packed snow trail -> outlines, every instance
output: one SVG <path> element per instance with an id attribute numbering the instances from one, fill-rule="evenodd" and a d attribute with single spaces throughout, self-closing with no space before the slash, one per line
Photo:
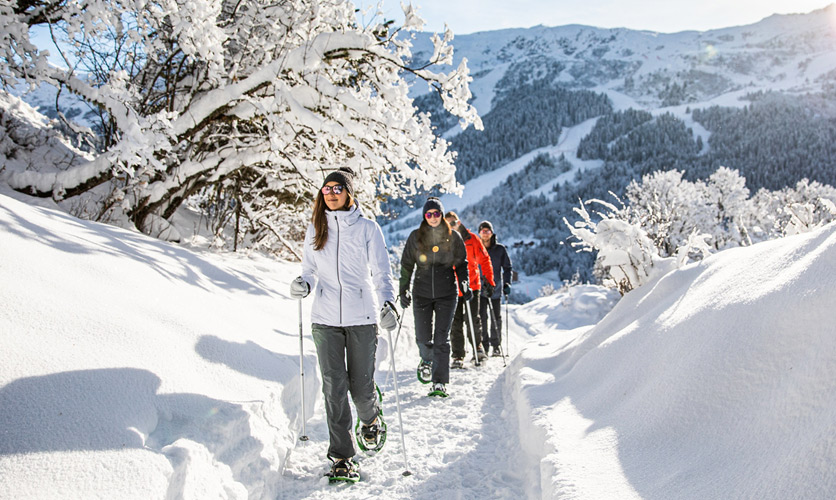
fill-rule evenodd
<path id="1" fill-rule="evenodd" d="M 517 431 L 516 412 L 511 401 L 506 401 L 503 394 L 505 372 L 501 357 L 489 358 L 480 368 L 467 361 L 465 370 L 451 370 L 448 398 L 427 397 L 431 385 L 418 382 L 416 372 L 419 358 L 412 325 L 412 311 L 408 309 L 396 348 L 396 365 L 410 476 L 403 476 L 404 463 L 393 380 L 389 375 L 388 336 L 384 331 L 378 338 L 376 381 L 383 392 L 383 409 L 388 428 L 387 442 L 383 450 L 375 456 L 356 455 L 360 465 L 361 481 L 354 484 L 330 484 L 323 475 L 328 469 L 327 453 L 328 437 L 321 394 L 317 394 L 316 414 L 307 422 L 308 442 L 299 442 L 291 454 L 284 471 L 280 498 L 319 499 L 331 498 L 350 499 L 384 498 L 393 499 L 485 498 L 518 500 L 525 493 L 523 459 Z M 305 367 L 318 370 L 318 365 Z"/>

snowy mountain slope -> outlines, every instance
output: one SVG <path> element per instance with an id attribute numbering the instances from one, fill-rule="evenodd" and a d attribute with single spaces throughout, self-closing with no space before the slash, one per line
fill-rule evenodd
<path id="1" fill-rule="evenodd" d="M 556 271 L 564 281 L 578 268 L 583 278 L 593 280 L 591 259 L 580 258 L 564 245 L 569 236 L 561 218 L 576 219 L 572 209 L 580 198 L 610 199 L 610 193 L 623 197 L 625 186 L 649 172 L 673 169 L 684 171 L 689 178 L 704 179 L 723 166 L 741 172 L 752 194 L 763 188 L 778 190 L 806 179 L 831 185 L 835 157 L 832 151 L 832 92 L 836 67 L 836 4 L 807 14 L 775 15 L 750 25 L 708 31 L 667 34 L 621 29 L 602 29 L 585 26 L 538 27 L 477 33 L 454 38 L 455 63 L 466 57 L 473 76 L 474 100 L 489 130 L 505 130 L 506 123 L 514 123 L 514 133 L 493 134 L 489 146 L 474 139 L 475 131 L 445 130 L 453 149 L 460 152 L 457 177 L 466 185 L 462 197 L 444 196 L 445 206 L 456 209 L 470 227 L 487 218 L 495 224 L 504 243 L 534 242 L 534 246 L 515 249 L 511 256 L 527 281 L 537 274 Z M 564 127 L 558 139 L 539 139 L 528 149 L 518 145 L 536 134 L 550 118 L 537 104 L 509 102 L 506 98 L 514 89 L 534 93 L 547 84 L 574 92 L 565 98 L 571 103 L 585 90 L 608 96 L 614 114 L 631 109 L 650 113 L 656 120 L 641 133 L 621 132 L 593 156 L 587 144 L 586 158 L 600 158 L 584 162 L 577 158 L 580 143 L 600 120 L 598 111 Z M 516 205 L 502 198 L 503 210 L 490 209 L 498 203 L 490 192 L 518 172 L 538 153 L 549 153 L 555 160 L 563 154 L 572 166 L 569 171 L 537 179 L 539 186 L 527 193 L 515 193 Z M 420 222 L 418 210 L 402 213 L 400 219 L 384 228 L 395 242 Z M 711 122 L 700 112 L 718 105 L 730 120 Z M 426 38 L 416 39 L 416 54 L 427 54 Z M 757 121 L 745 119 L 750 108 L 761 112 Z M 551 221 L 549 225 L 520 224 L 521 220 Z M 820 144 L 811 144 L 818 133 L 829 138 Z M 608 154 L 612 145 L 625 154 Z M 424 199 L 417 199 L 413 205 L 420 208 Z M 555 190 L 566 181 L 569 189 Z M 801 146 L 794 133 L 804 138 Z M 438 120 L 445 129 L 449 122 Z"/>
<path id="2" fill-rule="evenodd" d="M 542 334 L 529 343 L 511 367 L 520 376 L 506 377 L 506 394 L 520 394 L 518 410 L 521 434 L 543 436 L 528 452 L 541 471 L 539 493 L 544 498 L 719 498 L 822 499 L 836 496 L 836 381 L 836 227 L 832 224 L 814 232 L 722 252 L 627 294 L 595 328 Z M 536 300 L 518 312 L 534 307 Z"/>
<path id="3" fill-rule="evenodd" d="M 670 34 L 622 29 L 606 29 L 577 25 L 500 30 L 457 36 L 454 40 L 455 64 L 465 57 L 473 75 L 480 115 L 488 111 L 486 93 L 491 97 L 491 89 L 512 63 L 542 67 L 548 61 L 560 62 L 564 67 L 555 79 L 565 85 L 588 88 L 599 87 L 617 90 L 648 106 L 658 107 L 666 85 L 686 83 L 690 88 L 688 101 L 699 102 L 736 90 L 765 88 L 798 92 L 814 91 L 831 81 L 836 65 L 836 13 L 836 4 L 807 14 L 773 15 L 755 24 L 700 32 L 692 31 Z M 428 33 L 415 40 L 415 58 L 420 60 L 432 53 Z M 416 88 L 413 92 L 422 93 L 426 89 Z M 487 86 L 480 82 L 482 78 L 489 82 Z"/>

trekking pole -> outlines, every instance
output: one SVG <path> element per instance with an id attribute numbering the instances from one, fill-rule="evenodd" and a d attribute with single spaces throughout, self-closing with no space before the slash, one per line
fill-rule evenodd
<path id="1" fill-rule="evenodd" d="M 386 379 L 384 383 L 384 387 L 388 386 L 389 379 L 390 375 L 393 375 L 394 369 L 394 355 L 392 355 L 390 362 L 390 368 L 387 374 Z M 403 320 L 401 317 L 398 323 L 399 324 L 397 332 L 395 339 L 394 346 L 391 345 L 393 353 L 396 349 L 396 347 L 400 333 L 402 325 Z M 391 335 L 389 340 L 391 344 Z M 395 372 L 394 374 L 395 378 L 397 376 Z"/>
<path id="2" fill-rule="evenodd" d="M 302 434 L 299 439 L 302 441 L 308 441 L 308 437 L 306 433 L 306 414 L 305 393 L 304 374 L 303 351 L 303 328 L 302 305 L 302 299 L 299 299 L 298 303 L 299 315 L 299 326 L 300 364 L 300 381 L 301 391 L 302 413 L 302 426 L 303 424 Z"/>
<path id="3" fill-rule="evenodd" d="M 393 378 L 396 401 L 403 455 L 405 470 L 402 475 L 405 476 L 409 476 L 412 474 L 409 470 L 407 456 L 401 410 L 397 380 L 397 374 L 395 366 L 395 351 L 392 339 L 391 330 L 387 330 L 390 348 L 391 364 L 391 371 L 395 373 Z M 400 332 L 400 328 L 402 325 L 402 318 L 399 322 L 398 332 Z"/>
<path id="4" fill-rule="evenodd" d="M 507 364 L 505 358 L 505 350 L 502 346 L 502 331 L 501 327 L 497 329 L 499 338 L 499 342 L 500 350 L 502 356 L 503 362 L 503 366 L 507 368 Z M 493 308 L 491 299 L 488 297 L 487 299 L 491 317 L 492 325 L 496 327 L 496 321 L 497 317 Z M 501 309 L 499 313 L 501 316 Z M 507 337 L 506 342 L 507 344 Z"/>
<path id="5" fill-rule="evenodd" d="M 469 325 L 470 329 L 471 337 L 473 344 L 475 363 L 476 366 L 482 366 L 478 356 L 478 352 L 476 340 L 475 333 L 469 300 L 465 300 L 465 306 L 468 318 Z M 469 286 L 469 284 L 465 284 L 465 286 Z"/>
<path id="6" fill-rule="evenodd" d="M 510 337 L 508 333 L 509 324 L 508 305 L 508 297 L 506 293 L 505 298 L 505 305 L 506 319 L 505 323 L 506 337 L 506 341 L 508 345 L 508 356 L 510 356 Z M 500 313 L 501 315 L 501 310 Z M 504 352 L 503 355 L 505 354 Z"/>

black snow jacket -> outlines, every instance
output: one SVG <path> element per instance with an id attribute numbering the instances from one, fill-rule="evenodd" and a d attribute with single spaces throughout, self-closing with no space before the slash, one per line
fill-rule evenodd
<path id="1" fill-rule="evenodd" d="M 412 295 L 427 298 L 433 298 L 448 297 L 457 294 L 457 281 L 468 280 L 466 249 L 464 243 L 458 232 L 454 231 L 448 234 L 444 225 L 429 229 L 428 248 L 422 251 L 419 247 L 419 230 L 414 230 L 408 237 L 401 259 L 401 271 L 399 283 L 399 294 L 408 289 L 414 272 Z M 454 268 L 461 272 L 455 273 Z"/>

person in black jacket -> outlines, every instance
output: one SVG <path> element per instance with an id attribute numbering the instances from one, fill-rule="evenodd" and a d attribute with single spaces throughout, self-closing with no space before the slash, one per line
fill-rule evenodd
<path id="1" fill-rule="evenodd" d="M 478 227 L 479 236 L 490 257 L 497 289 L 500 287 L 500 274 L 502 278 L 502 290 L 507 299 L 510 293 L 511 285 L 512 264 L 505 246 L 496 242 L 496 237 L 491 222 L 483 220 Z M 492 356 L 502 356 L 501 337 L 502 328 L 501 299 L 499 293 L 495 293 L 489 298 L 490 304 L 484 299 L 480 305 L 480 315 L 482 319 L 483 345 L 487 349 L 488 342 L 493 347 Z M 493 313 L 490 330 L 489 332 L 487 326 L 491 309 Z"/>
<path id="2" fill-rule="evenodd" d="M 409 235 L 402 254 L 399 287 L 399 300 L 404 309 L 414 301 L 415 334 L 421 360 L 418 367 L 418 378 L 423 383 L 433 383 L 433 389 L 430 395 L 447 396 L 445 385 L 449 383 L 450 348 L 449 334 L 458 299 L 458 290 L 462 290 L 465 301 L 473 297 L 466 280 L 468 276 L 465 244 L 458 232 L 453 231 L 444 217 L 444 209 L 439 198 L 429 197 L 423 208 L 423 219 L 420 226 Z M 410 283 L 412 279 L 412 291 L 410 295 Z"/>

